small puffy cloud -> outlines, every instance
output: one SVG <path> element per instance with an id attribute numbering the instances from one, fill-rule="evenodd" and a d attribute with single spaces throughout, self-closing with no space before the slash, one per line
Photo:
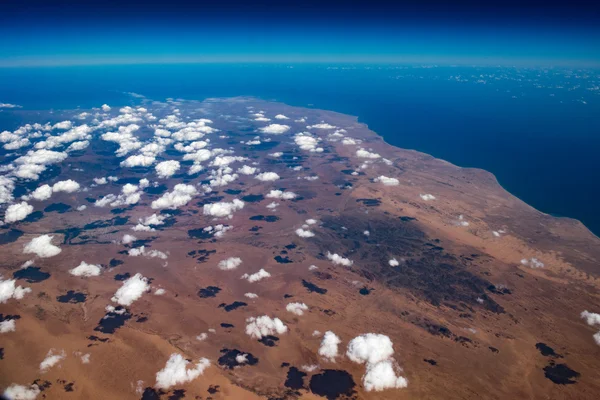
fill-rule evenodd
<path id="1" fill-rule="evenodd" d="M 200 334 L 196 336 L 196 339 L 199 341 L 203 341 L 207 339 L 208 338 L 208 334 L 203 332 L 203 333 Z"/>
<path id="2" fill-rule="evenodd" d="M 180 165 L 179 161 L 173 160 L 164 161 L 159 163 L 155 166 L 155 170 L 160 178 L 167 178 L 172 176 L 180 169 Z"/>
<path id="3" fill-rule="evenodd" d="M 337 127 L 328 123 L 320 123 L 318 124 L 312 125 L 305 127 L 308 129 L 337 129 Z"/>
<path id="4" fill-rule="evenodd" d="M 581 318 L 585 319 L 588 325 L 592 326 L 596 326 L 600 325 L 600 314 L 596 313 L 589 312 L 586 310 L 580 314 Z M 593 338 L 596 343 L 596 344 L 600 346 L 600 331 L 593 335 Z"/>
<path id="5" fill-rule="evenodd" d="M 280 120 L 285 120 L 289 119 L 288 117 L 282 114 L 278 114 L 273 118 Z"/>
<path id="6" fill-rule="evenodd" d="M 332 331 L 327 331 L 324 335 L 319 349 L 318 354 L 326 359 L 331 362 L 335 362 L 335 358 L 339 355 L 338 351 L 338 347 L 342 340 Z"/>
<path id="7" fill-rule="evenodd" d="M 59 163 L 65 160 L 69 155 L 65 152 L 60 152 L 44 149 L 39 149 L 34 151 L 32 150 L 28 151 L 27 154 L 16 159 L 15 162 L 18 166 L 16 170 L 12 172 L 16 176 L 23 179 L 30 179 L 35 180 L 39 179 L 39 174 L 46 170 L 46 166 L 49 165 Z"/>
<path id="8" fill-rule="evenodd" d="M 119 148 L 115 154 L 120 157 L 127 155 L 130 152 L 139 149 L 143 145 L 134 134 L 134 133 L 140 129 L 140 126 L 135 124 L 130 124 L 128 125 L 119 127 L 117 132 L 108 132 L 101 135 L 101 138 L 106 141 L 110 141 L 119 144 Z M 116 119 L 124 122 L 123 116 Z M 130 122 L 136 118 L 126 118 Z M 105 120 L 105 125 L 113 125 L 108 123 Z"/>
<path id="9" fill-rule="evenodd" d="M 420 194 L 420 198 L 425 201 L 429 201 L 437 199 L 436 198 L 436 197 L 430 194 Z"/>
<path id="10" fill-rule="evenodd" d="M 103 177 L 99 178 L 93 178 L 94 183 L 97 185 L 104 185 L 108 183 L 108 181 L 106 177 Z"/>
<path id="11" fill-rule="evenodd" d="M 5 214 L 5 223 L 11 223 L 25 219 L 29 215 L 33 212 L 33 207 L 26 202 L 24 201 L 20 203 L 13 204 L 7 207 Z"/>
<path id="12" fill-rule="evenodd" d="M 455 223 L 457 224 L 455 225 L 466 227 L 470 225 L 468 221 L 466 221 L 463 215 L 459 215 L 458 219 Z"/>
<path id="13" fill-rule="evenodd" d="M 8 103 L 0 103 L 0 108 L 4 108 L 8 109 L 15 108 L 22 108 L 22 106 L 14 104 Z"/>
<path id="14" fill-rule="evenodd" d="M 25 294 L 30 293 L 31 289 L 16 285 L 16 279 L 8 280 L 3 280 L 0 276 L 0 303 L 5 303 L 12 298 L 19 300 L 23 298 Z"/>
<path id="15" fill-rule="evenodd" d="M 58 351 L 54 349 L 50 349 L 45 358 L 40 364 L 40 370 L 42 373 L 45 372 L 57 364 L 61 361 L 66 357 L 64 350 Z"/>
<path id="16" fill-rule="evenodd" d="M 377 159 L 381 157 L 379 154 L 370 152 L 362 148 L 356 151 L 356 156 L 360 158 Z"/>
<path id="17" fill-rule="evenodd" d="M 308 230 L 305 230 L 301 228 L 297 228 L 295 232 L 297 235 L 303 238 L 305 238 L 314 237 L 315 235 L 312 231 Z"/>
<path id="18" fill-rule="evenodd" d="M 238 168 L 237 172 L 240 174 L 247 175 L 251 175 L 255 173 L 257 169 L 255 167 L 251 167 L 247 165 L 242 166 L 244 167 Z"/>
<path id="19" fill-rule="evenodd" d="M 251 299 L 255 299 L 259 297 L 258 295 L 254 293 L 248 292 L 249 293 L 245 293 L 244 296 Z"/>
<path id="20" fill-rule="evenodd" d="M 300 366 L 300 369 L 306 372 L 310 373 L 315 371 L 319 369 L 319 366 L 315 364 L 309 365 L 305 365 L 307 364 Z"/>
<path id="21" fill-rule="evenodd" d="M 150 258 L 159 258 L 164 260 L 168 258 L 167 254 L 161 251 L 154 249 L 148 251 L 145 246 L 142 246 L 138 248 L 133 248 L 128 251 L 128 255 L 133 257 L 144 256 Z"/>
<path id="22" fill-rule="evenodd" d="M 367 364 L 366 374 L 363 377 L 363 384 L 367 392 L 374 391 L 380 391 L 388 389 L 394 389 L 406 388 L 408 385 L 408 381 L 404 377 L 399 375 L 403 370 L 395 363 L 393 359 L 382 361 L 375 364 Z"/>
<path id="23" fill-rule="evenodd" d="M 277 207 L 281 204 L 276 202 L 272 202 L 270 203 L 265 207 L 268 209 L 273 210 L 277 208 Z"/>
<path id="24" fill-rule="evenodd" d="M 305 313 L 304 312 L 308 310 L 308 306 L 306 304 L 298 302 L 291 302 L 293 303 L 288 303 L 286 306 L 286 310 L 296 315 L 301 316 Z"/>
<path id="25" fill-rule="evenodd" d="M 84 141 L 78 141 L 71 143 L 71 144 L 66 150 L 67 152 L 84 150 L 84 149 L 88 147 L 90 143 L 90 142 L 86 140 Z"/>
<path id="26" fill-rule="evenodd" d="M 597 325 L 600 326 L 600 314 L 596 313 L 589 312 L 586 310 L 581 313 L 581 318 L 585 319 L 587 324 L 591 326 Z"/>
<path id="27" fill-rule="evenodd" d="M 534 257 L 533 257 L 529 259 L 523 259 L 521 260 L 521 264 L 528 267 L 536 269 L 537 268 L 542 268 L 545 266 L 543 262 Z"/>
<path id="28" fill-rule="evenodd" d="M 87 277 L 98 276 L 100 275 L 101 269 L 100 265 L 93 264 L 89 264 L 84 261 L 80 261 L 82 262 L 76 267 L 70 270 L 69 269 L 69 273 L 75 276 Z"/>
<path id="29" fill-rule="evenodd" d="M 53 245 L 51 242 L 54 237 L 46 234 L 37 237 L 33 239 L 25 245 L 24 250 L 24 254 L 29 254 L 33 253 L 42 258 L 46 258 L 51 257 L 58 255 L 61 251 L 60 247 Z"/>
<path id="30" fill-rule="evenodd" d="M 193 161 L 196 163 L 200 163 L 204 161 L 207 161 L 212 156 L 212 152 L 210 150 L 206 149 L 200 149 L 194 152 L 190 152 L 184 155 L 183 158 L 184 161 Z"/>
<path id="31" fill-rule="evenodd" d="M 2 321 L 0 321 L 0 333 L 4 333 L 13 332 L 16 330 L 16 324 L 14 319 L 6 319 Z"/>
<path id="32" fill-rule="evenodd" d="M 295 143 L 301 148 L 299 149 L 312 152 L 322 152 L 325 150 L 321 147 L 317 147 L 318 143 L 320 142 L 320 138 L 313 136 L 309 133 L 299 133 L 294 136 Z"/>
<path id="33" fill-rule="evenodd" d="M 385 335 L 372 333 L 367 333 L 354 338 L 348 344 L 346 355 L 353 361 L 361 364 L 366 363 L 375 364 L 381 361 L 384 361 L 392 357 L 394 353 L 393 344 L 389 337 Z"/>
<path id="34" fill-rule="evenodd" d="M 222 224 L 218 224 L 214 226 L 208 226 L 204 228 L 203 227 L 203 231 L 212 233 L 215 238 L 220 238 L 224 236 L 226 232 L 232 229 L 234 227 L 227 225 Z"/>
<path id="35" fill-rule="evenodd" d="M 122 243 L 125 244 L 129 244 L 137 240 L 138 239 L 134 236 L 129 234 L 125 234 L 122 239 Z"/>
<path id="36" fill-rule="evenodd" d="M 66 130 L 71 129 L 73 125 L 71 121 L 67 120 L 54 124 L 52 127 L 53 130 L 57 129 L 60 130 Z"/>
<path id="37" fill-rule="evenodd" d="M 111 110 L 111 107 L 109 105 L 105 104 L 104 103 L 101 107 L 102 111 L 107 112 Z"/>
<path id="38" fill-rule="evenodd" d="M 286 333 L 288 330 L 287 326 L 278 318 L 272 318 L 266 315 L 258 317 L 251 317 L 245 320 L 247 324 L 246 326 L 245 333 L 253 338 L 260 339 L 264 336 L 266 336 Z"/>
<path id="39" fill-rule="evenodd" d="M 347 137 L 343 139 L 342 142 L 343 145 L 356 145 L 357 143 L 357 141 L 356 140 L 352 138 Z"/>
<path id="40" fill-rule="evenodd" d="M 131 168 L 136 167 L 148 167 L 152 165 L 155 161 L 155 156 L 149 155 L 138 154 L 130 156 L 119 164 L 122 167 L 127 167 Z"/>
<path id="41" fill-rule="evenodd" d="M 80 185 L 76 181 L 69 179 L 68 180 L 60 181 L 55 183 L 52 188 L 53 192 L 63 192 L 72 193 L 80 189 Z"/>
<path id="42" fill-rule="evenodd" d="M 231 218 L 235 211 L 243 209 L 244 205 L 243 201 L 234 198 L 232 202 L 220 202 L 203 205 L 203 214 L 205 215 L 219 218 L 220 217 L 226 217 Z"/>
<path id="43" fill-rule="evenodd" d="M 92 356 L 89 353 L 81 355 L 81 362 L 84 364 L 89 364 L 90 362 L 90 356 Z"/>
<path id="44" fill-rule="evenodd" d="M 49 165 L 59 163 L 65 160 L 68 156 L 68 154 L 61 152 L 44 149 L 39 149 L 34 151 L 32 150 L 28 151 L 26 155 L 19 157 L 14 161 L 18 164 L 30 164 Z"/>
<path id="45" fill-rule="evenodd" d="M 247 273 L 241 276 L 241 279 L 246 279 L 248 282 L 253 283 L 272 276 L 271 275 L 271 274 L 265 270 L 261 268 L 258 272 L 251 274 L 247 274 Z"/>
<path id="46" fill-rule="evenodd" d="M 155 290 L 154 295 L 161 296 L 165 294 L 166 292 L 166 290 L 162 288 L 159 288 Z"/>
<path id="47" fill-rule="evenodd" d="M 231 257 L 224 260 L 221 260 L 218 264 L 218 268 L 222 270 L 231 270 L 235 269 L 241 265 L 242 263 L 242 259 L 238 257 Z"/>
<path id="48" fill-rule="evenodd" d="M 399 185 L 399 180 L 395 178 L 387 177 L 382 175 L 374 179 L 374 182 L 379 182 L 386 186 L 395 186 Z"/>
<path id="49" fill-rule="evenodd" d="M 287 200 L 291 200 L 297 197 L 297 194 L 293 192 L 289 191 L 275 190 L 271 190 L 266 196 L 267 198 L 271 198 Z"/>
<path id="50" fill-rule="evenodd" d="M 182 206 L 186 205 L 197 193 L 197 189 L 192 185 L 180 184 L 176 184 L 172 192 L 167 192 L 160 198 L 152 202 L 151 207 L 154 209 L 162 209 L 166 208 L 175 209 Z"/>
<path id="51" fill-rule="evenodd" d="M 134 301 L 138 300 L 142 295 L 150 289 L 150 286 L 147 278 L 143 277 L 140 273 L 138 273 L 124 281 L 122 285 L 117 291 L 111 300 L 121 305 L 127 306 L 131 305 Z"/>
<path id="52" fill-rule="evenodd" d="M 15 384 L 13 383 L 4 390 L 3 397 L 9 400 L 35 400 L 41 392 L 40 388 L 35 384 L 28 386 Z M 0 104 L 1 109 L 2 104 Z"/>
<path id="53" fill-rule="evenodd" d="M 290 130 L 290 126 L 281 124 L 270 124 L 269 126 L 263 127 L 259 129 L 262 133 L 269 134 L 282 134 Z"/>
<path id="54" fill-rule="evenodd" d="M 157 214 L 156 213 L 152 215 L 144 218 L 138 218 L 138 224 L 131 229 L 137 231 L 156 231 L 152 226 L 164 225 L 164 221 L 167 217 L 167 215 Z"/>
<path id="55" fill-rule="evenodd" d="M 8 203 L 12 201 L 13 197 L 12 193 L 15 187 L 15 183 L 13 179 L 3 175 L 0 175 L 0 204 Z"/>
<path id="56" fill-rule="evenodd" d="M 236 356 L 236 362 L 239 364 L 244 364 L 248 362 L 247 356 L 249 355 L 245 354 L 239 354 L 237 355 Z"/>
<path id="57" fill-rule="evenodd" d="M 266 182 L 267 181 L 274 181 L 280 179 L 280 177 L 277 173 L 273 172 L 264 172 L 255 176 L 256 179 Z"/>
<path id="58" fill-rule="evenodd" d="M 336 265 L 350 266 L 354 263 L 350 259 L 342 257 L 336 253 L 333 253 L 327 252 L 326 257 Z"/>
<path id="59" fill-rule="evenodd" d="M 395 267 L 399 265 L 399 261 L 395 258 L 393 258 L 388 261 L 388 262 L 390 266 Z"/>
<path id="60" fill-rule="evenodd" d="M 179 354 L 173 353 L 168 360 L 164 368 L 157 372 L 156 377 L 156 382 L 155 387 L 162 389 L 167 389 L 173 386 L 183 384 L 191 381 L 201 376 L 210 365 L 210 361 L 206 358 L 202 358 L 194 365 Z"/>
<path id="61" fill-rule="evenodd" d="M 407 387 L 408 382 L 405 378 L 399 375 L 402 371 L 393 358 L 393 344 L 389 337 L 385 335 L 372 333 L 367 333 L 352 339 L 348 345 L 346 354 L 352 361 L 362 364 L 366 364 L 366 372 L 363 378 L 363 384 L 366 391 L 379 391 L 394 388 L 402 388 Z"/>

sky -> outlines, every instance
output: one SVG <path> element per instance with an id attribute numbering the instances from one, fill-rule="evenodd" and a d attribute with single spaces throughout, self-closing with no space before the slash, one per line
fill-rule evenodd
<path id="1" fill-rule="evenodd" d="M 555 65 L 600 66 L 600 6 L 588 0 L 573 0 L 559 4 L 534 0 L 491 2 L 468 0 L 450 2 L 437 0 L 423 1 L 396 1 L 391 5 L 381 0 L 357 2 L 348 1 L 258 1 L 224 0 L 211 3 L 171 0 L 81 2 L 70 0 L 4 0 L 0 5 L 0 67 L 164 63 L 225 62 L 316 62 L 417 63 L 498 65 Z"/>

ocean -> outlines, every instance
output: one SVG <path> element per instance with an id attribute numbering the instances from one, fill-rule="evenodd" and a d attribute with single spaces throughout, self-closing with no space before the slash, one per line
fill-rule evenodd
<path id="1" fill-rule="evenodd" d="M 542 212 L 581 220 L 593 233 L 600 234 L 600 215 L 596 209 L 596 201 L 600 196 L 600 167 L 597 160 L 600 147 L 600 72 L 557 69 L 539 69 L 365 65 L 237 65 L 207 64 L 201 65 L 52 67 L 0 69 L 0 103 L 13 103 L 32 110 L 86 108 L 97 107 L 105 103 L 117 106 L 139 101 L 128 93 L 137 93 L 152 99 L 179 98 L 201 100 L 210 97 L 253 96 L 303 107 L 314 107 L 354 115 L 392 145 L 424 152 L 463 167 L 481 168 L 493 173 L 504 188 Z M 0 111 L 0 130 L 12 129 L 21 122 L 9 111 Z"/>

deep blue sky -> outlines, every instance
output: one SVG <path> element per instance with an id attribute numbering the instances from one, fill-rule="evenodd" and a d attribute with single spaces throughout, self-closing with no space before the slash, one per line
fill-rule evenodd
<path id="1" fill-rule="evenodd" d="M 438 0 L 406 2 L 398 1 L 391 5 L 379 0 L 356 3 L 349 1 L 268 1 L 256 2 L 227 0 L 210 3 L 173 0 L 140 2 L 104 0 L 97 2 L 65 0 L 3 0 L 0 8 L 0 66 L 215 61 L 272 61 L 405 62 L 532 65 L 562 64 L 583 65 L 600 65 L 600 7 L 587 0 L 572 0 L 558 5 L 534 0 L 490 2 L 476 1 L 444 2 Z"/>

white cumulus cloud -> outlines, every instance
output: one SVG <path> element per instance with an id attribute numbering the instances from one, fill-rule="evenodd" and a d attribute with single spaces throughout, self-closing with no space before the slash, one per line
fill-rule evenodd
<path id="1" fill-rule="evenodd" d="M 194 365 L 179 354 L 173 353 L 168 360 L 164 368 L 157 372 L 156 377 L 156 383 L 155 387 L 162 389 L 167 389 L 173 386 L 183 384 L 191 381 L 201 376 L 210 365 L 210 361 L 206 358 L 202 358 Z"/>
<path id="2" fill-rule="evenodd" d="M 386 186 L 395 186 L 399 185 L 399 180 L 395 178 L 387 177 L 382 175 L 374 179 L 375 182 L 379 182 Z"/>
<path id="3" fill-rule="evenodd" d="M 234 198 L 232 202 L 220 202 L 203 205 L 203 214 L 205 215 L 219 218 L 220 217 L 226 217 L 231 218 L 235 211 L 243 209 L 244 205 L 243 201 Z"/>
<path id="4" fill-rule="evenodd" d="M 30 293 L 31 289 L 16 285 L 16 279 L 8 280 L 3 280 L 0 276 L 0 303 L 5 303 L 12 298 L 19 300 L 23 298 L 25 294 Z"/>
<path id="5" fill-rule="evenodd" d="M 176 184 L 172 192 L 167 192 L 160 198 L 152 202 L 151 207 L 154 209 L 162 209 L 166 208 L 175 209 L 182 206 L 186 205 L 197 193 L 197 189 L 192 185 L 180 184 Z"/>
<path id="6" fill-rule="evenodd" d="M 288 303 L 286 306 L 286 310 L 296 315 L 301 316 L 305 313 L 304 312 L 308 310 L 308 306 L 306 304 L 298 302 L 291 302 L 293 303 Z"/>
<path id="7" fill-rule="evenodd" d="M 406 379 L 399 375 L 402 371 L 393 358 L 394 351 L 392 342 L 388 336 L 380 334 L 368 333 L 359 336 L 352 339 L 348 345 L 346 354 L 352 361 L 362 364 L 366 364 L 366 372 L 363 378 L 363 384 L 366 391 L 379 391 L 394 388 L 402 388 L 406 387 L 408 383 Z"/>
<path id="8" fill-rule="evenodd" d="M 150 289 L 150 286 L 147 278 L 143 277 L 140 273 L 138 273 L 124 281 L 121 287 L 117 290 L 115 294 L 111 300 L 121 305 L 127 306 L 131 305 L 134 301 L 138 300 L 142 295 Z"/>
<path id="9" fill-rule="evenodd" d="M 33 207 L 26 202 L 24 201 L 20 203 L 13 204 L 7 207 L 5 214 L 5 223 L 11 223 L 25 219 L 29 215 L 33 212 Z"/>
<path id="10" fill-rule="evenodd" d="M 95 276 L 99 276 L 101 272 L 101 269 L 100 265 L 93 264 L 89 264 L 84 261 L 80 261 L 82 262 L 76 267 L 70 270 L 69 269 L 69 273 L 75 276 L 90 277 Z"/>
<path id="11" fill-rule="evenodd" d="M 247 166 L 249 165 L 244 165 L 243 167 L 239 168 L 238 168 L 237 172 L 244 175 L 251 175 L 255 173 L 257 169 L 258 168 Z"/>
<path id="12" fill-rule="evenodd" d="M 25 245 L 24 250 L 24 254 L 29 254 L 33 253 L 42 258 L 46 258 L 51 257 L 58 255 L 61 251 L 60 247 L 53 245 L 51 242 L 54 237 L 46 234 L 37 237 L 33 239 Z"/>
<path id="13" fill-rule="evenodd" d="M 242 259 L 238 257 L 231 257 L 224 260 L 221 260 L 218 264 L 219 269 L 224 270 L 232 270 L 237 268 L 242 263 Z"/>
<path id="14" fill-rule="evenodd" d="M 172 176 L 180 169 L 180 165 L 179 161 L 173 160 L 164 161 L 159 163 L 155 166 L 155 170 L 160 178 L 167 178 Z"/>
<path id="15" fill-rule="evenodd" d="M 280 177 L 277 173 L 273 172 L 264 172 L 255 176 L 256 179 L 266 182 L 267 181 L 274 181 L 280 179 Z"/>
<path id="16" fill-rule="evenodd" d="M 271 190 L 266 196 L 267 198 L 271 198 L 287 200 L 291 200 L 297 197 L 297 194 L 293 192 L 289 191 L 275 190 Z"/>
<path id="17" fill-rule="evenodd" d="M 253 283 L 269 277 L 272 275 L 264 269 L 261 269 L 255 273 L 251 274 L 247 274 L 247 273 L 241 276 L 241 279 L 245 279 L 249 282 Z"/>
<path id="18" fill-rule="evenodd" d="M 339 355 L 338 351 L 338 347 L 342 340 L 332 331 L 327 331 L 324 335 L 318 351 L 318 354 L 326 359 L 331 362 L 335 362 L 335 358 Z"/>
<path id="19" fill-rule="evenodd" d="M 60 181 L 55 183 L 52 188 L 53 192 L 61 192 L 72 193 L 80 189 L 80 185 L 76 181 L 69 179 L 68 180 Z"/>
<path id="20" fill-rule="evenodd" d="M 380 391 L 388 389 L 394 389 L 406 388 L 408 385 L 408 380 L 399 374 L 402 373 L 402 369 L 397 365 L 393 359 L 382 361 L 375 364 L 368 364 L 367 367 L 366 373 L 363 377 L 363 384 L 367 392 L 372 391 Z"/>
<path id="21" fill-rule="evenodd" d="M 4 390 L 3 397 L 9 400 L 35 400 L 41 392 L 40 388 L 35 384 L 29 385 L 31 386 L 20 385 L 13 383 Z M 3 106 L 0 104 L 0 108 Z"/>
<path id="22" fill-rule="evenodd" d="M 379 154 L 370 152 L 362 148 L 356 151 L 356 156 L 360 158 L 377 159 L 381 157 Z"/>
<path id="23" fill-rule="evenodd" d="M 272 318 L 266 315 L 256 317 L 251 317 L 246 319 L 247 324 L 245 330 L 246 334 L 253 338 L 260 339 L 264 336 L 280 334 L 285 334 L 288 330 L 287 326 L 278 318 Z"/>
<path id="24" fill-rule="evenodd" d="M 327 253 L 326 255 L 329 260 L 333 262 L 333 264 L 338 265 L 350 266 L 354 263 L 350 259 L 342 257 L 336 253 L 332 253 L 328 252 Z"/>
<path id="25" fill-rule="evenodd" d="M 64 350 L 58 351 L 54 349 L 50 349 L 45 358 L 40 364 L 40 370 L 42 373 L 45 372 L 57 364 L 61 361 L 66 357 Z"/>
<path id="26" fill-rule="evenodd" d="M 305 230 L 301 228 L 297 228 L 295 232 L 297 235 L 303 238 L 305 238 L 314 237 L 315 235 L 312 231 L 308 230 Z"/>
<path id="27" fill-rule="evenodd" d="M 260 131 L 267 134 L 282 134 L 290 130 L 290 126 L 281 124 L 271 124 L 267 126 L 260 128 Z"/>

